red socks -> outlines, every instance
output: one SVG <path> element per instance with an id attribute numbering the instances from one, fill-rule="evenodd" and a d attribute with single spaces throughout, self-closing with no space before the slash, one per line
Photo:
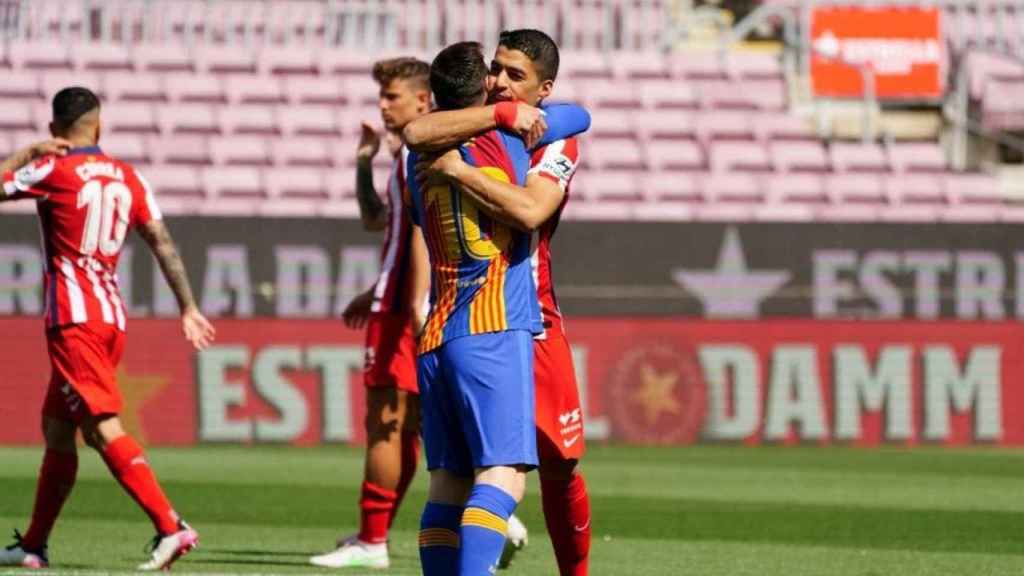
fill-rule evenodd
<path id="1" fill-rule="evenodd" d="M 546 524 L 553 545 L 561 576 L 586 576 L 588 572 L 588 561 L 591 537 L 591 513 L 588 493 L 583 476 L 579 473 L 573 474 L 567 482 L 559 477 L 545 476 L 541 466 L 540 474 L 542 501 Z"/>
<path id="2" fill-rule="evenodd" d="M 420 439 L 418 433 L 406 431 L 402 431 L 401 442 L 401 471 L 399 480 L 396 490 L 397 496 L 388 524 L 389 528 L 393 523 L 395 517 L 407 491 L 416 473 L 419 461 L 420 449 Z"/>
<path id="3" fill-rule="evenodd" d="M 374 544 L 385 543 L 387 539 L 389 525 L 398 496 L 396 492 L 382 488 L 367 481 L 363 481 L 360 502 L 361 517 L 360 530 L 358 537 L 361 541 Z"/>
<path id="4" fill-rule="evenodd" d="M 144 456 L 141 448 L 130 436 L 123 436 L 108 445 L 101 455 L 111 472 L 122 486 L 150 518 L 160 535 L 167 535 L 178 531 L 178 516 L 171 506 Z"/>
<path id="5" fill-rule="evenodd" d="M 76 479 L 78 464 L 77 454 L 46 450 L 43 460 L 37 484 L 37 491 L 30 526 L 22 541 L 24 547 L 29 550 L 38 550 L 47 544 L 49 536 L 63 505 L 71 491 Z"/>

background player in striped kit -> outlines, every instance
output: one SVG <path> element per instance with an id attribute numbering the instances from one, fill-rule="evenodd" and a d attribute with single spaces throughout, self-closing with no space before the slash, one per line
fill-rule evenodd
<path id="1" fill-rule="evenodd" d="M 466 163 L 456 154 L 445 154 L 431 168 L 456 180 L 491 216 L 515 228 L 533 232 L 532 262 L 544 324 L 544 333 L 535 339 L 536 404 L 542 497 L 546 523 L 562 576 L 583 576 L 587 574 L 591 532 L 589 495 L 577 463 L 584 453 L 583 420 L 571 352 L 565 334 L 553 284 L 550 245 L 568 196 L 569 184 L 579 163 L 579 150 L 575 136 L 534 150 L 525 188 L 494 180 Z M 488 78 L 489 103 L 511 110 L 511 102 L 520 102 L 537 106 L 552 93 L 559 65 L 559 50 L 551 38 L 537 29 L 502 32 Z M 468 138 L 489 129 L 489 123 L 467 109 L 425 117 L 408 128 L 413 148 L 430 149 L 448 141 Z M 528 112 L 532 109 L 520 105 L 515 109 Z"/>
<path id="2" fill-rule="evenodd" d="M 400 139 L 402 130 L 409 122 L 430 111 L 429 64 L 413 58 L 394 58 L 374 64 L 373 77 L 380 87 L 379 105 L 390 153 L 394 159 L 383 202 L 374 187 L 371 163 L 381 147 L 381 138 L 369 123 L 364 122 L 357 152 L 357 177 L 356 190 L 363 226 L 367 231 L 384 231 L 380 274 L 376 283 L 350 303 L 342 317 L 350 328 L 366 328 L 364 383 L 367 388 L 365 425 L 367 440 L 364 479 L 361 487 L 359 533 L 341 538 L 335 551 L 310 558 L 311 564 L 328 567 L 362 567 L 385 568 L 389 566 L 387 543 L 389 529 L 416 471 L 419 458 L 419 397 L 416 379 L 415 346 L 411 322 L 412 311 L 407 303 L 412 285 L 409 265 L 411 224 L 403 200 L 406 183 L 405 163 L 408 153 Z"/>
<path id="3" fill-rule="evenodd" d="M 199 535 L 180 519 L 159 485 L 138 443 L 124 432 L 118 414 L 124 404 L 117 384 L 116 371 L 124 346 L 126 319 L 115 272 L 127 231 L 135 227 L 154 253 L 181 309 L 183 335 L 198 350 L 211 344 L 215 331 L 196 306 L 183 265 L 146 180 L 128 164 L 105 155 L 98 146 L 100 134 L 100 106 L 96 95 L 84 88 L 72 87 L 59 91 L 53 99 L 52 135 L 65 139 L 70 147 L 63 156 L 46 155 L 15 171 L 4 171 L 0 200 L 36 199 L 43 236 L 45 263 L 46 331 L 52 374 L 43 408 L 43 428 L 46 450 L 38 481 L 35 504 L 28 533 L 0 553 L 0 564 L 40 568 L 49 564 L 46 553 L 49 534 L 74 484 L 78 465 L 76 433 L 80 429 L 86 442 L 98 451 L 113 475 L 150 518 L 157 532 L 150 560 L 137 567 L 141 570 L 165 569 L 197 544 Z"/>
<path id="4" fill-rule="evenodd" d="M 453 182 L 443 178 L 409 182 L 414 221 L 422 230 L 431 260 L 433 306 L 419 342 L 419 382 L 423 393 L 424 437 L 431 478 L 430 494 L 421 520 L 420 549 L 424 573 L 429 576 L 454 573 L 477 576 L 494 572 L 505 541 L 507 522 L 525 488 L 525 473 L 536 465 L 536 435 L 534 421 L 532 335 L 542 333 L 539 305 L 529 263 L 530 236 L 490 217 Z M 477 43 L 459 43 L 442 50 L 431 66 L 431 86 L 440 109 L 449 111 L 484 104 L 487 71 Z M 492 130 L 452 151 L 493 179 L 523 184 L 529 165 L 529 155 L 523 141 L 510 132 Z M 551 125 L 565 131 L 563 136 L 544 135 L 553 141 L 588 128 L 590 119 L 581 108 L 569 106 L 553 115 Z"/>

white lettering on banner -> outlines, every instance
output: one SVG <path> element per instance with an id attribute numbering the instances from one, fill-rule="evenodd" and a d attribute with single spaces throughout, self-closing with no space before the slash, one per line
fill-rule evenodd
<path id="1" fill-rule="evenodd" d="M 902 345 L 885 346 L 878 352 L 877 369 L 873 372 L 864 347 L 854 344 L 838 346 L 833 352 L 834 365 L 834 426 L 833 437 L 838 440 L 858 440 L 863 434 L 861 423 L 862 410 L 876 412 L 885 409 L 885 439 L 893 441 L 910 440 L 912 435 L 911 390 L 912 351 L 910 346 Z"/>
<path id="2" fill-rule="evenodd" d="M 876 73 L 887 75 L 900 75 L 909 73 L 914 65 L 940 63 L 941 47 L 935 39 L 858 38 L 838 38 L 832 30 L 826 30 L 814 42 L 814 50 L 825 56 L 839 59 L 852 64 L 869 64 Z"/>
<path id="3" fill-rule="evenodd" d="M 243 406 L 246 400 L 246 388 L 244 383 L 226 380 L 228 371 L 241 369 L 245 367 L 249 359 L 249 352 L 246 346 L 230 346 L 218 345 L 198 352 L 198 389 L 199 425 L 198 436 L 200 441 L 244 442 L 252 437 L 252 424 L 246 420 L 231 420 L 228 415 L 231 408 Z"/>
<path id="4" fill-rule="evenodd" d="M 329 312 L 329 269 L 328 256 L 323 249 L 315 245 L 297 246 L 286 246 L 275 246 L 275 253 L 277 273 L 276 288 L 276 312 L 279 317 L 290 318 L 306 318 L 327 317 Z"/>
<path id="5" fill-rule="evenodd" d="M 275 346 L 262 349 L 253 362 L 252 379 L 254 388 L 261 398 L 273 407 L 281 417 L 277 419 L 260 418 L 255 423 L 255 438 L 260 441 L 281 442 L 293 441 L 301 436 L 308 426 L 308 405 L 304 396 L 282 373 L 286 370 L 297 370 L 303 367 L 301 351 L 299 347 L 289 346 Z"/>
<path id="6" fill-rule="evenodd" d="M 1 244 L 0 249 L 0 314 L 6 315 L 23 314 L 40 314 L 42 309 L 39 284 L 42 276 L 42 262 L 38 249 L 29 245 L 9 244 Z"/>
<path id="7" fill-rule="evenodd" d="M 323 412 L 321 438 L 324 442 L 348 442 L 355 437 L 351 418 L 350 377 L 353 371 L 362 369 L 363 355 L 361 349 L 353 346 L 314 346 L 309 349 L 307 356 L 307 365 L 311 368 L 318 368 L 321 372 Z"/>
<path id="8" fill-rule="evenodd" d="M 813 311 L 816 318 L 859 317 L 899 318 L 910 315 L 904 305 L 904 297 L 893 278 L 906 274 L 913 275 L 913 318 L 932 319 L 941 316 L 942 290 L 947 287 L 953 294 L 951 312 L 963 320 L 1000 320 L 1007 316 L 1003 299 L 1007 286 L 1006 264 L 998 253 L 983 251 L 946 252 L 942 251 L 867 251 L 861 257 L 855 250 L 815 250 L 812 255 Z M 1017 316 L 1024 318 L 1024 289 L 1021 285 L 1024 280 L 1024 259 L 1017 257 Z M 867 310 L 852 307 L 855 301 L 866 298 L 874 306 Z"/>
<path id="9" fill-rule="evenodd" d="M 244 245 L 238 244 L 212 245 L 207 249 L 207 263 L 201 305 L 203 312 L 213 316 L 233 315 L 239 317 L 251 317 L 253 313 L 252 283 L 250 277 L 247 251 Z"/>
<path id="10" fill-rule="evenodd" d="M 199 391 L 199 440 L 241 442 L 250 441 L 273 442 L 295 442 L 308 433 L 313 399 L 308 398 L 285 374 L 307 369 L 319 372 L 322 408 L 320 440 L 325 442 L 350 441 L 354 438 L 351 414 L 351 373 L 362 367 L 362 348 L 358 346 L 337 346 L 327 345 L 311 346 L 305 352 L 301 346 L 270 346 L 251 352 L 247 346 L 217 345 L 199 353 L 198 387 Z M 277 416 L 230 416 L 233 410 L 244 409 L 248 404 L 247 390 L 251 386 L 254 396 L 273 409 Z M 251 357 L 252 367 L 248 382 L 227 380 L 228 371 L 245 369 Z"/>
<path id="11" fill-rule="evenodd" d="M 741 440 L 755 433 L 758 427 L 760 418 L 758 397 L 759 365 L 756 354 L 749 348 L 739 345 L 714 345 L 700 347 L 699 356 L 707 387 L 707 410 L 702 436 L 710 440 Z"/>
<path id="12" fill-rule="evenodd" d="M 588 371 L 589 361 L 588 350 L 585 346 L 571 345 L 572 357 L 584 422 L 584 435 L 586 439 L 601 440 L 609 439 L 611 432 L 611 426 L 607 417 L 594 415 L 588 403 L 589 393 L 589 384 Z"/>
<path id="13" fill-rule="evenodd" d="M 962 374 L 959 369 L 955 350 L 946 346 L 929 346 L 924 349 L 925 413 L 924 436 L 927 440 L 940 441 L 950 437 L 950 411 L 965 412 L 973 408 L 974 439 L 992 441 L 1002 438 L 1001 371 L 1001 349 L 995 345 L 973 347 L 968 355 Z"/>
<path id="14" fill-rule="evenodd" d="M 769 441 L 782 441 L 789 435 L 791 424 L 798 424 L 798 436 L 803 440 L 819 440 L 827 437 L 816 351 L 812 345 L 782 345 L 775 348 L 771 364 L 771 374 L 767 402 L 763 438 Z"/>
<path id="15" fill-rule="evenodd" d="M 341 249 L 339 272 L 336 287 L 336 300 L 334 310 L 334 317 L 340 317 L 352 299 L 375 283 L 380 272 L 380 264 L 379 247 L 371 246 L 346 246 Z"/>

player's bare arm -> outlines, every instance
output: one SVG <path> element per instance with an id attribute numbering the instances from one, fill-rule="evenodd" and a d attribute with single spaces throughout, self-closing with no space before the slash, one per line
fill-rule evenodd
<path id="1" fill-rule="evenodd" d="M 198 350 L 205 349 L 214 341 L 215 329 L 200 312 L 193 296 L 184 264 L 167 229 L 162 220 L 154 219 L 139 227 L 138 232 L 148 245 L 157 260 L 181 310 L 183 332 L 187 340 Z"/>
<path id="2" fill-rule="evenodd" d="M 355 329 L 361 329 L 366 326 L 369 319 L 374 298 L 374 288 L 372 287 L 354 297 L 346 307 L 342 315 L 343 322 L 348 328 Z"/>
<path id="3" fill-rule="evenodd" d="M 411 310 L 411 319 L 414 334 L 419 335 L 426 323 L 427 308 L 425 304 L 427 300 L 430 288 L 430 266 L 426 243 L 421 228 L 413 223 L 410 241 L 410 281 L 408 309 Z"/>
<path id="4" fill-rule="evenodd" d="M 519 230 L 528 232 L 537 229 L 557 210 L 565 196 L 565 192 L 558 183 L 534 174 L 529 174 L 524 187 L 495 179 L 463 161 L 458 150 L 451 150 L 440 155 L 424 157 L 417 165 L 417 179 L 422 181 L 434 177 L 442 177 L 457 184 L 490 216 Z"/>
<path id="5" fill-rule="evenodd" d="M 1 162 L 0 163 L 0 173 L 18 170 L 33 160 L 48 155 L 57 155 L 61 156 L 65 155 L 68 149 L 72 147 L 72 143 L 62 138 L 53 138 L 48 140 L 38 142 L 23 148 L 15 152 Z"/>
<path id="6" fill-rule="evenodd" d="M 504 129 L 520 135 L 526 142 L 528 148 L 532 147 L 546 131 L 547 127 L 542 110 L 524 103 L 503 102 L 496 105 L 434 112 L 421 117 L 409 123 L 403 131 L 403 139 L 411 150 L 419 152 L 427 152 L 443 150 L 460 144 L 478 135 L 497 128 Z"/>
<path id="7" fill-rule="evenodd" d="M 371 231 L 381 231 L 387 226 L 387 208 L 377 193 L 373 182 L 372 161 L 379 151 L 381 144 L 380 136 L 372 126 L 363 122 L 360 140 L 357 148 L 356 195 L 360 210 L 360 215 L 364 229 Z"/>

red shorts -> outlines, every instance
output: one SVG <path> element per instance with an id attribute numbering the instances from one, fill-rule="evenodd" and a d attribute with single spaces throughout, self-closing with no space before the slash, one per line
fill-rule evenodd
<path id="1" fill-rule="evenodd" d="M 364 369 L 364 384 L 369 387 L 395 387 L 418 395 L 416 356 L 416 344 L 409 316 L 405 314 L 376 313 L 370 315 L 366 331 L 366 343 Z"/>
<path id="2" fill-rule="evenodd" d="M 536 417 L 538 453 L 540 461 L 580 459 L 584 453 L 583 418 L 570 346 L 564 335 L 549 329 L 546 339 L 534 341 L 535 363 Z"/>
<path id="3" fill-rule="evenodd" d="M 116 371 L 124 349 L 124 334 L 114 326 L 102 324 L 80 324 L 65 327 L 47 332 L 48 351 L 51 361 L 52 373 L 42 411 L 44 416 L 77 423 L 87 416 L 120 413 L 124 404 L 117 383 Z"/>

